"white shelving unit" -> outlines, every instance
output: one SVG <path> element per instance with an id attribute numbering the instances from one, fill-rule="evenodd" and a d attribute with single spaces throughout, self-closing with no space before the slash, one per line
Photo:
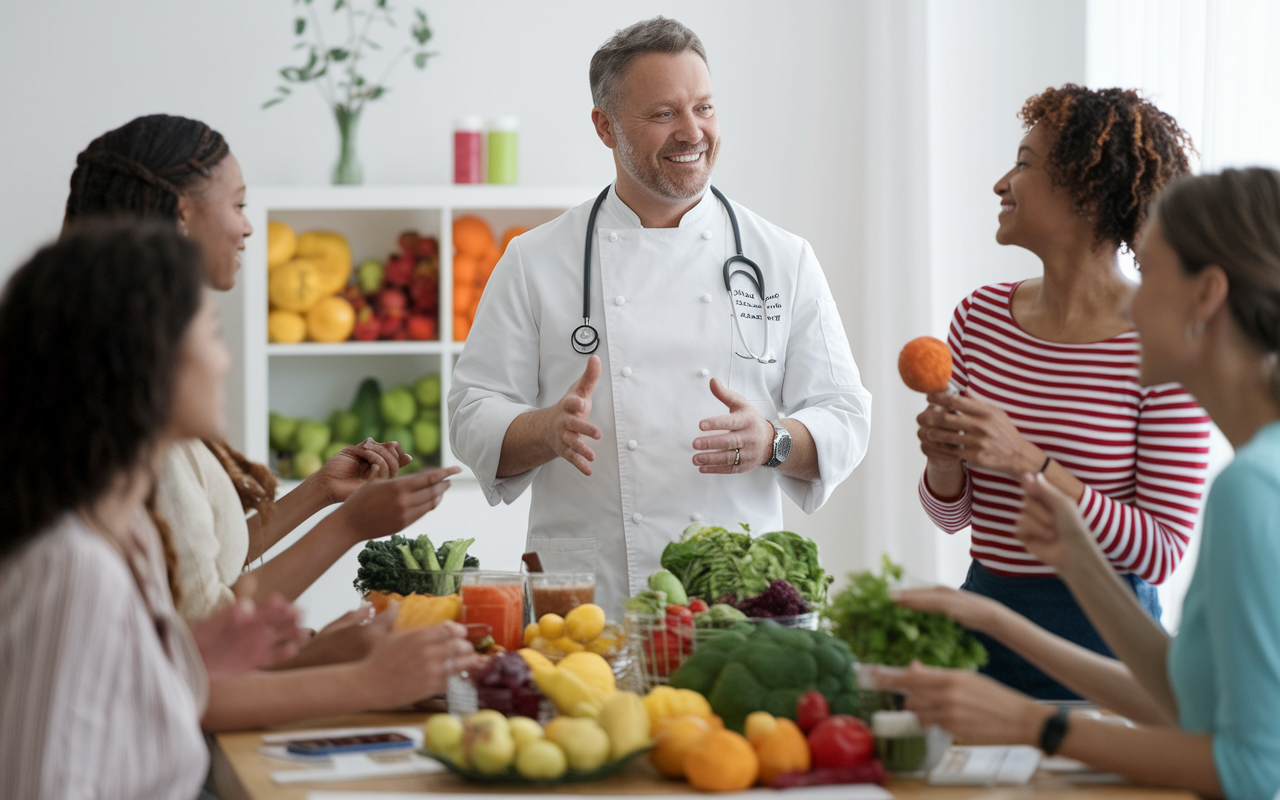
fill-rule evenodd
<path id="1" fill-rule="evenodd" d="M 260 187 L 249 190 L 247 212 L 257 234 L 249 240 L 239 284 L 243 357 L 242 385 L 232 390 L 242 392 L 244 449 L 249 459 L 268 461 L 268 411 L 325 420 L 334 409 L 348 406 L 361 379 L 376 376 L 386 389 L 434 371 L 440 373 L 445 397 L 451 388 L 452 368 L 465 343 L 453 341 L 453 268 L 452 224 L 455 217 L 474 214 L 487 220 L 497 236 L 513 225 L 532 228 L 595 196 L 599 187 L 553 187 L 448 185 L 413 187 Z M 286 222 L 299 232 L 312 229 L 336 229 L 349 239 L 355 264 L 369 258 L 384 259 L 397 248 L 398 235 L 407 229 L 438 237 L 440 245 L 440 280 L 439 341 L 267 344 L 266 318 L 268 310 L 265 230 L 270 219 Z M 457 464 L 445 441 L 440 455 L 444 465 Z M 442 409 L 442 435 L 447 437 L 448 421 L 446 408 Z"/>
<path id="2" fill-rule="evenodd" d="M 457 186 L 410 187 L 254 187 L 249 190 L 247 213 L 256 233 L 249 239 L 236 289 L 220 296 L 224 336 L 233 353 L 235 369 L 228 381 L 229 440 L 257 462 L 268 461 L 268 411 L 326 420 L 333 409 L 348 407 L 361 380 L 369 375 L 378 378 L 384 389 L 407 383 L 428 372 L 439 371 L 445 397 L 451 388 L 452 369 L 464 343 L 452 341 L 452 222 L 457 215 L 474 214 L 486 219 L 498 237 L 510 226 L 534 227 L 595 196 L 601 187 Z M 298 231 L 332 228 L 349 239 L 356 264 L 367 258 L 383 259 L 398 248 L 398 234 L 411 228 L 440 241 L 440 280 L 439 341 L 280 345 L 267 343 L 267 287 L 266 232 L 268 219 L 287 222 Z M 426 532 L 435 540 L 464 537 L 477 539 L 470 551 L 491 569 L 517 569 L 525 538 L 529 505 L 527 494 L 511 505 L 489 506 L 475 480 L 455 480 L 442 505 L 404 532 L 410 537 Z M 359 603 L 352 586 L 359 548 L 352 548 L 296 601 L 304 611 L 304 625 L 320 628 Z M 281 540 L 267 557 L 298 541 L 332 506 Z M 456 465 L 447 441 L 447 408 L 442 408 L 442 463 Z M 292 489 L 292 481 L 283 483 L 282 490 Z"/>

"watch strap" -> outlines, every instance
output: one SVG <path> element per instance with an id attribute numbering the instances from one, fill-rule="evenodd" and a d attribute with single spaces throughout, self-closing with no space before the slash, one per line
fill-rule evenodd
<path id="1" fill-rule="evenodd" d="M 1069 708 L 1060 705 L 1054 715 L 1046 720 L 1041 730 L 1039 744 L 1041 750 L 1047 755 L 1055 755 L 1068 731 L 1069 725 Z"/>

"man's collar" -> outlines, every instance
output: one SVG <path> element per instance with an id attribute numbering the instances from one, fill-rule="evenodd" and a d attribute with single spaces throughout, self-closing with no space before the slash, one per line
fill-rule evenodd
<path id="1" fill-rule="evenodd" d="M 603 210 L 607 213 L 618 228 L 643 228 L 640 217 L 617 195 L 616 181 L 611 187 Z M 708 185 L 698 202 L 683 215 L 677 227 L 684 228 L 699 224 L 706 218 L 708 211 L 718 203 Z"/>

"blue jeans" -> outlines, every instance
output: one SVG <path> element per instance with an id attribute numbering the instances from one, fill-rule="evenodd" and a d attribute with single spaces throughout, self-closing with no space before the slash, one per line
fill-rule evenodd
<path id="1" fill-rule="evenodd" d="M 962 588 L 996 600 L 1043 628 L 1090 650 L 1109 657 L 1113 655 L 1062 581 L 1055 577 L 1010 577 L 997 575 L 973 560 Z M 974 632 L 989 653 L 989 662 L 980 672 L 1034 698 L 1048 700 L 1079 700 L 1079 696 L 1055 681 L 1005 646 L 988 636 Z M 1155 587 L 1134 575 L 1120 575 L 1132 588 L 1144 609 L 1159 623 L 1161 616 L 1161 607 Z"/>

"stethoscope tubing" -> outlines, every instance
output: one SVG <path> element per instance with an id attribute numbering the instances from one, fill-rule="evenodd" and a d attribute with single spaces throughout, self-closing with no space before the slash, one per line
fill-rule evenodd
<path id="1" fill-rule="evenodd" d="M 769 357 L 769 335 L 767 315 L 767 298 L 762 270 L 756 263 L 744 255 L 739 224 L 731 204 L 721 191 L 710 185 L 710 190 L 727 212 L 732 227 L 736 254 L 725 261 L 723 268 L 723 278 L 726 291 L 733 302 L 732 276 L 740 272 L 752 281 L 759 294 L 762 313 L 765 317 L 765 347 L 763 355 L 756 355 L 750 348 L 743 333 L 738 312 L 734 312 L 735 326 L 749 355 L 741 357 L 754 359 L 763 364 L 773 363 L 777 360 Z M 571 336 L 571 345 L 576 352 L 587 355 L 595 352 L 599 344 L 599 333 L 590 323 L 590 291 L 591 257 L 598 213 L 612 188 L 611 184 L 605 187 L 596 198 L 590 212 L 585 237 L 583 279 L 583 323 L 574 330 Z M 734 264 L 743 264 L 750 268 L 750 274 L 733 268 Z"/>

